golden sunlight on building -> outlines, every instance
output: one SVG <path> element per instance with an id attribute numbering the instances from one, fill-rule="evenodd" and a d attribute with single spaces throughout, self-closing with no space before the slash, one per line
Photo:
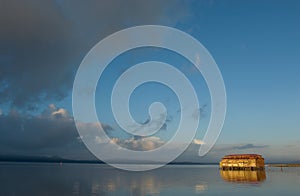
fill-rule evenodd
<path id="1" fill-rule="evenodd" d="M 264 159 L 261 155 L 255 154 L 235 154 L 231 155 L 227 155 L 223 157 L 220 163 L 220 169 L 223 170 L 264 170 Z"/>

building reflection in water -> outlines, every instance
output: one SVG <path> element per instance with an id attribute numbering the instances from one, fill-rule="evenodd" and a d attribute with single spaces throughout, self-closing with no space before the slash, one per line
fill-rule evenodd
<path id="1" fill-rule="evenodd" d="M 230 182 L 247 183 L 256 183 L 263 182 L 266 178 L 266 174 L 265 170 L 257 170 L 253 171 L 249 170 L 220 170 L 220 174 L 223 180 Z"/>

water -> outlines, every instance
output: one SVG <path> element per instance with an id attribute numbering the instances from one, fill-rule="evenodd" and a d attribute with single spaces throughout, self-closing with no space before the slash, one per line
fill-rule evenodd
<path id="1" fill-rule="evenodd" d="M 266 172 L 227 172 L 219 171 L 218 166 L 202 166 L 172 165 L 159 169 L 146 172 L 128 172 L 112 168 L 106 165 L 84 164 L 61 164 L 33 163 L 0 163 L 0 195 L 6 196 L 15 195 L 53 195 L 57 196 L 64 195 L 173 195 L 232 195 L 287 195 L 300 195 L 300 168 L 284 168 L 282 172 L 280 168 L 266 168 Z"/>

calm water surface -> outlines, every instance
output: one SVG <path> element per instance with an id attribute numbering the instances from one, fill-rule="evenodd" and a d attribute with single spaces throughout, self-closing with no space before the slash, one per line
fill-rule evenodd
<path id="1" fill-rule="evenodd" d="M 218 166 L 198 166 L 174 165 L 151 171 L 145 172 L 128 172 L 116 169 L 105 165 L 83 164 L 63 164 L 62 166 L 58 164 L 12 163 L 0 163 L 0 195 L 6 196 L 15 195 L 53 195 L 57 196 L 62 195 L 173 195 L 237 195 L 296 195 L 300 195 L 300 168 L 284 168 L 282 172 L 280 168 L 266 168 L 266 172 L 233 172 L 219 171 Z"/>

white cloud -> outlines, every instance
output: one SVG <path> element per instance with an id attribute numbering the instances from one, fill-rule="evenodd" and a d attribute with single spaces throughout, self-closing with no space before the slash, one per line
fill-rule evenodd
<path id="1" fill-rule="evenodd" d="M 95 138 L 95 142 L 99 144 L 105 143 L 105 141 L 102 137 L 96 136 Z"/>
<path id="2" fill-rule="evenodd" d="M 125 143 L 126 144 L 130 147 L 137 150 L 153 150 L 164 144 L 164 142 L 161 138 L 153 136 L 151 137 L 147 137 L 139 139 L 134 139 L 126 140 Z"/>
<path id="3" fill-rule="evenodd" d="M 198 139 L 194 139 L 193 142 L 194 144 L 199 145 L 205 144 L 202 140 Z"/>
<path id="4" fill-rule="evenodd" d="M 119 141 L 119 144 L 127 148 L 135 150 L 153 150 L 164 144 L 164 143 L 165 142 L 158 137 L 153 136 L 149 137 L 145 137 L 137 139 L 133 138 L 125 140 L 122 142 L 120 143 Z"/>
<path id="5" fill-rule="evenodd" d="M 71 117 L 69 113 L 66 109 L 62 108 L 58 108 L 55 104 L 50 104 L 49 103 L 48 108 L 47 108 L 41 113 L 40 117 L 43 118 L 56 118 L 67 119 L 71 119 Z"/>
<path id="6" fill-rule="evenodd" d="M 66 118 L 70 116 L 69 115 L 66 109 L 61 108 L 57 110 L 51 113 L 53 114 L 50 115 L 57 117 L 62 117 Z"/>
<path id="7" fill-rule="evenodd" d="M 114 143 L 125 148 L 136 150 L 144 151 L 153 150 L 159 147 L 165 143 L 161 138 L 153 136 L 149 137 L 145 137 L 137 139 L 133 138 L 127 139 L 111 138 L 110 141 L 110 143 Z M 98 144 L 105 144 L 106 141 L 100 136 L 96 136 L 95 138 L 95 142 Z"/>

